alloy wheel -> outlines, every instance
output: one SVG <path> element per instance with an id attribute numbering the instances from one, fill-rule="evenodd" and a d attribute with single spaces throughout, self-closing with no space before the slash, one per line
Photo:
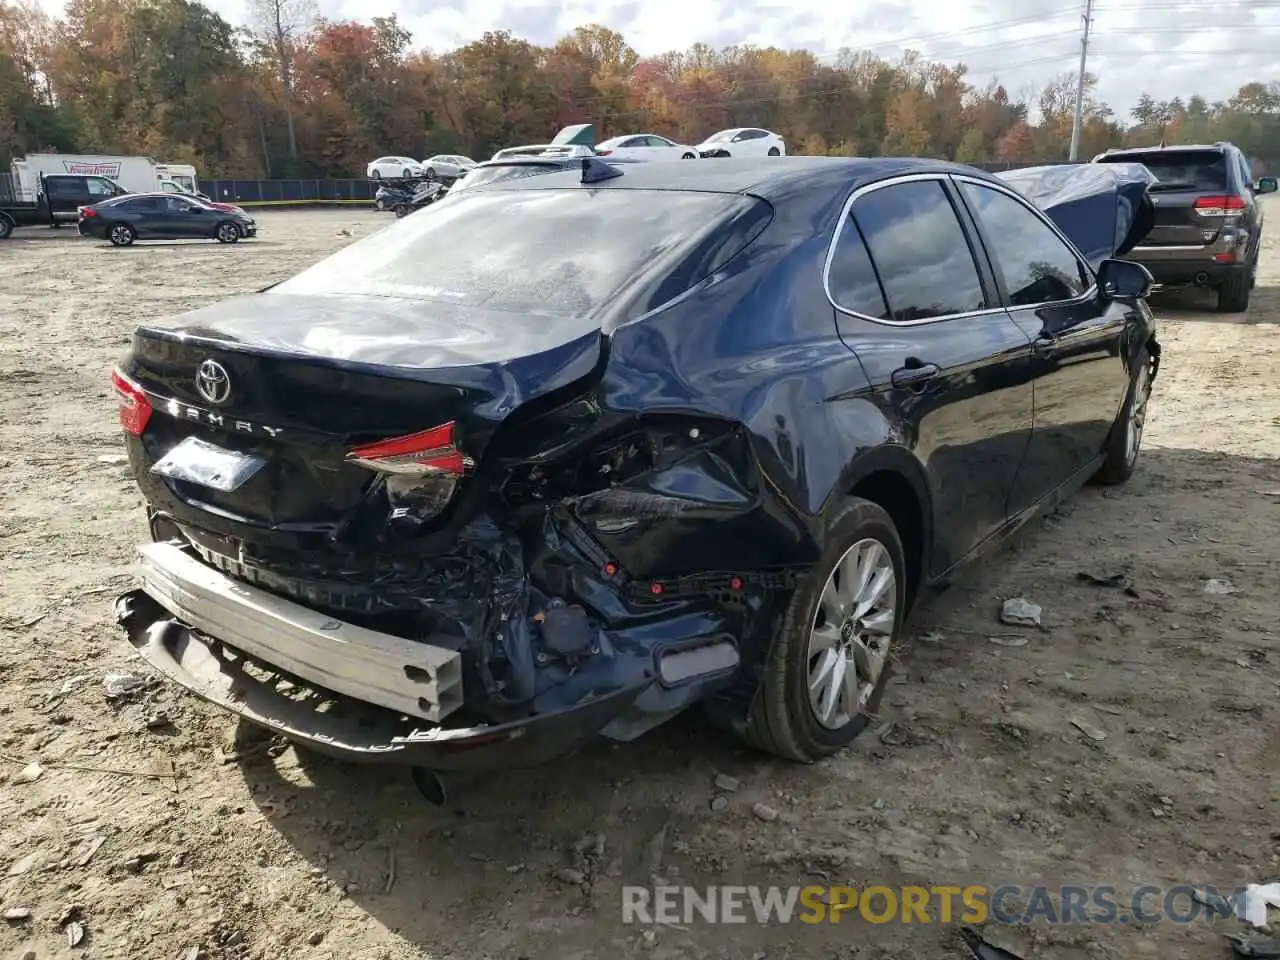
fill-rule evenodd
<path id="1" fill-rule="evenodd" d="M 1151 384 L 1149 364 L 1144 363 L 1135 379 L 1133 396 L 1126 429 L 1125 461 L 1131 463 L 1137 456 L 1144 429 Z"/>
<path id="2" fill-rule="evenodd" d="M 809 702 L 816 720 L 826 729 L 841 729 L 862 711 L 874 692 L 887 661 L 896 619 L 896 576 L 891 552 L 875 538 L 864 538 L 850 547 L 835 565 L 825 584 L 812 625 L 807 654 Z"/>

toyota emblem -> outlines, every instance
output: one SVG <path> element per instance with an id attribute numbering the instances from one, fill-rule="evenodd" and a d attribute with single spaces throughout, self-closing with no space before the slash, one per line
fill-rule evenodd
<path id="1" fill-rule="evenodd" d="M 215 405 L 224 403 L 230 397 L 231 389 L 229 376 L 225 368 L 219 363 L 211 359 L 206 359 L 199 366 L 195 380 L 195 385 L 198 393 L 205 399 Z"/>

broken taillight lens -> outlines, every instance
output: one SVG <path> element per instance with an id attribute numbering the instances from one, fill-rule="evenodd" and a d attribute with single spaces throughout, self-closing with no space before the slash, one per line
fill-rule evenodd
<path id="1" fill-rule="evenodd" d="M 119 398 L 119 422 L 126 432 L 136 437 L 142 435 L 150 418 L 153 409 L 145 393 L 140 386 L 125 375 L 118 368 L 112 371 L 112 385 Z"/>
<path id="2" fill-rule="evenodd" d="M 347 456 L 348 461 L 383 473 L 414 476 L 445 475 L 461 476 L 471 464 L 470 460 L 462 455 L 455 445 L 455 424 L 450 422 L 421 432 L 355 447 Z"/>
<path id="3" fill-rule="evenodd" d="M 458 450 L 455 441 L 455 423 L 449 423 L 409 435 L 359 446 L 348 452 L 347 461 L 386 475 L 386 492 L 395 517 L 415 516 L 418 520 L 427 520 L 439 514 L 454 496 L 460 478 L 474 464 Z"/>

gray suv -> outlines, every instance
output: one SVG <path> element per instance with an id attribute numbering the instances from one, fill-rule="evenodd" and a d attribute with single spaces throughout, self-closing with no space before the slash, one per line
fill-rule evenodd
<path id="1" fill-rule="evenodd" d="M 1219 312 L 1241 312 L 1247 309 L 1256 274 L 1264 213 L 1258 197 L 1278 190 L 1276 178 L 1265 177 L 1254 183 L 1245 154 L 1232 144 L 1221 142 L 1211 145 L 1182 145 L 1166 147 L 1114 149 L 1094 158 L 1093 163 L 1139 163 L 1147 167 L 1158 181 L 1149 190 L 1155 209 L 1154 225 L 1142 244 L 1134 248 L 1125 258 L 1146 265 L 1157 283 L 1165 287 L 1188 286 L 1207 287 L 1217 291 Z"/>

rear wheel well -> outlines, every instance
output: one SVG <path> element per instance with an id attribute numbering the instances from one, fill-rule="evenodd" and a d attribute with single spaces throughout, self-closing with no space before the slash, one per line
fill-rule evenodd
<path id="1" fill-rule="evenodd" d="M 891 470 L 878 470 L 859 480 L 851 491 L 851 495 L 874 502 L 887 512 L 893 521 L 902 543 L 907 570 L 907 609 L 911 608 L 918 593 L 924 573 L 925 549 L 925 524 L 923 507 L 911 484 L 903 475 Z"/>

